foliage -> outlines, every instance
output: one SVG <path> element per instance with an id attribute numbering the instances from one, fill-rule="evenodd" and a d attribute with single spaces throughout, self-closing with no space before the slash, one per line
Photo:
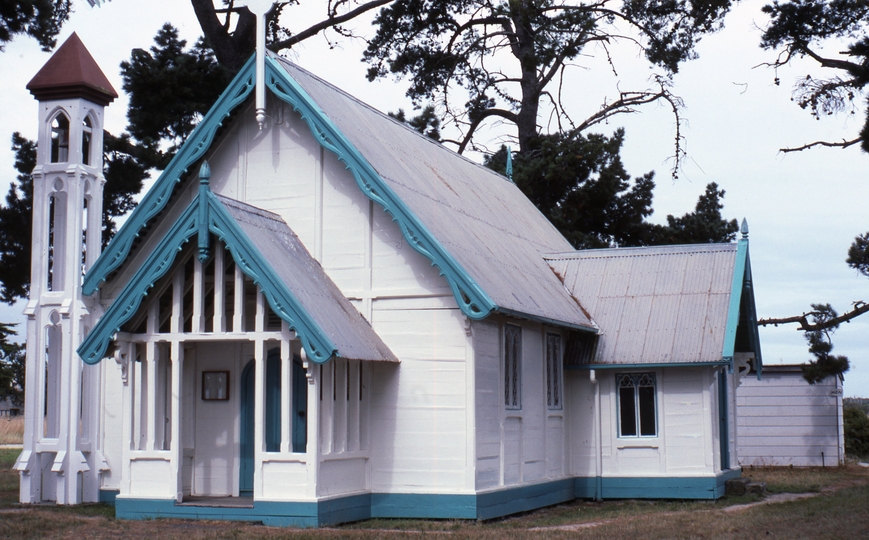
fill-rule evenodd
<path id="1" fill-rule="evenodd" d="M 15 154 L 15 167 L 18 172 L 15 183 L 11 184 L 5 199 L 5 205 L 0 205 L 0 258 L 3 262 L 0 266 L 0 301 L 11 304 L 18 298 L 23 298 L 28 295 L 29 287 L 31 256 L 31 226 L 33 185 L 31 173 L 36 165 L 36 143 L 15 132 L 12 137 L 12 149 Z"/>
<path id="2" fill-rule="evenodd" d="M 10 338 L 17 333 L 13 330 L 14 324 L 0 323 L 0 400 L 9 398 L 14 405 L 19 407 L 23 404 L 25 379 L 25 348 L 23 344 L 11 342 Z"/>
<path id="3" fill-rule="evenodd" d="M 542 99 L 551 102 L 559 131 L 574 135 L 617 114 L 634 111 L 638 105 L 666 99 L 675 110 L 680 104 L 670 92 L 667 77 L 655 77 L 654 89 L 620 93 L 580 123 L 572 121 L 561 101 L 565 70 L 581 55 L 605 54 L 609 45 L 623 40 L 628 27 L 640 35 L 638 44 L 652 64 L 663 67 L 667 73 L 677 72 L 679 63 L 695 56 L 694 45 L 703 35 L 719 28 L 732 0 L 695 1 L 691 0 L 628 0 L 622 3 L 608 0 L 590 3 L 547 0 L 515 0 L 496 2 L 485 0 L 397 0 L 379 12 L 374 22 L 378 32 L 369 42 L 363 58 L 369 65 L 368 80 L 394 75 L 409 80 L 407 94 L 418 107 L 424 102 L 436 102 L 448 123 L 462 132 L 458 139 L 445 141 L 455 144 L 461 154 L 472 143 L 476 129 L 487 119 L 496 119 L 516 125 L 520 152 L 530 151 L 540 133 L 538 122 Z"/>
<path id="4" fill-rule="evenodd" d="M 780 2 L 776 0 L 772 4 L 764 6 L 763 11 L 772 18 L 762 37 L 761 47 L 779 51 L 779 56 L 771 65 L 775 68 L 789 64 L 793 59 L 808 57 L 826 70 L 833 70 L 827 78 L 816 78 L 809 75 L 797 79 L 794 89 L 794 102 L 817 118 L 843 112 L 856 113 L 859 108 L 866 107 L 864 103 L 869 75 L 869 3 L 861 0 L 789 0 Z M 783 151 L 802 150 L 816 145 L 846 147 L 860 142 L 865 152 L 869 150 L 869 107 L 866 108 L 864 126 L 857 137 L 839 142 L 819 141 Z M 837 52 L 825 57 L 824 44 L 836 40 L 848 40 L 849 44 L 844 48 L 836 42 Z"/>
<path id="5" fill-rule="evenodd" d="M 736 219 L 728 220 L 722 218 L 720 211 L 724 208 L 721 202 L 726 192 L 715 183 L 711 183 L 706 186 L 705 192 L 699 198 L 694 212 L 677 218 L 671 215 L 667 216 L 668 226 L 659 232 L 654 243 L 661 244 L 703 243 L 728 242 L 733 241 L 739 228 Z"/>
<path id="6" fill-rule="evenodd" d="M 9 42 L 18 34 L 24 34 L 36 39 L 44 51 L 50 51 L 56 44 L 56 38 L 63 24 L 68 20 L 71 9 L 71 0 L 0 0 L 0 51 L 4 51 L 4 45 Z"/>
<path id="7" fill-rule="evenodd" d="M 848 265 L 857 270 L 865 276 L 869 278 L 869 232 L 857 236 L 848 251 L 848 257 L 846 261 Z"/>
<path id="8" fill-rule="evenodd" d="M 737 227 L 736 220 L 726 221 L 721 216 L 723 191 L 714 183 L 707 186 L 705 194 L 701 196 L 694 212 L 681 217 L 667 216 L 668 226 L 655 225 L 644 221 L 652 212 L 654 176 L 651 172 L 632 180 L 624 168 L 619 153 L 624 140 L 624 130 L 618 129 L 611 138 L 597 134 L 559 134 L 539 136 L 532 141 L 531 149 L 513 156 L 513 180 L 535 205 L 577 249 L 686 243 L 728 242 L 733 240 Z M 488 167 L 505 172 L 507 149 L 503 147 L 485 161 Z"/>
<path id="9" fill-rule="evenodd" d="M 133 138 L 143 147 L 140 151 L 141 158 L 153 153 L 153 160 L 145 159 L 144 165 L 162 169 L 171 157 L 215 101 L 231 79 L 233 72 L 218 64 L 211 50 L 201 38 L 192 48 L 185 50 L 186 41 L 178 38 L 178 30 L 167 23 L 157 33 L 150 51 L 133 49 L 130 60 L 122 62 L 123 90 L 131 97 L 127 117 L 129 122 L 128 129 Z M 160 152 L 161 143 L 169 143 L 169 149 L 164 153 Z"/>
<path id="10" fill-rule="evenodd" d="M 15 132 L 12 139 L 12 148 L 16 155 L 15 166 L 19 173 L 15 182 L 10 187 L 6 197 L 6 204 L 0 207 L 0 254 L 4 263 L 0 267 L 0 301 L 12 304 L 19 298 L 25 298 L 29 294 L 32 232 L 33 186 L 32 172 L 36 164 L 36 143 Z M 107 243 L 115 231 L 114 219 L 128 212 L 134 205 L 133 197 L 140 191 L 147 174 L 147 168 L 137 161 L 127 140 L 104 133 L 105 144 L 103 173 L 106 180 L 103 195 L 103 244 Z"/>
<path id="11" fill-rule="evenodd" d="M 813 304 L 812 323 L 820 327 L 816 330 L 806 331 L 805 337 L 809 344 L 809 352 L 814 355 L 815 359 L 802 366 L 803 378 L 810 384 L 818 383 L 828 376 L 836 376 L 843 379 L 843 374 L 849 370 L 849 362 L 847 357 L 831 354 L 833 348 L 832 336 L 839 324 L 826 324 L 838 316 L 837 312 L 828 304 Z"/>
<path id="12" fill-rule="evenodd" d="M 434 107 L 430 105 L 423 108 L 418 115 L 408 120 L 403 109 L 399 109 L 396 113 L 389 112 L 388 115 L 398 121 L 407 123 L 410 127 L 436 141 L 440 141 L 441 137 L 440 130 L 440 120 L 437 116 Z"/>
<path id="13" fill-rule="evenodd" d="M 845 405 L 843 411 L 845 450 L 847 454 L 862 457 L 869 457 L 869 415 L 859 407 L 854 405 Z"/>

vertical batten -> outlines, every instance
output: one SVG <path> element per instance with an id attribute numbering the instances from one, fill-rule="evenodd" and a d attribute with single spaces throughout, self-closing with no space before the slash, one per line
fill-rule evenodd
<path id="1" fill-rule="evenodd" d="M 213 330 L 216 333 L 223 333 L 226 331 L 225 310 L 225 283 L 224 279 L 225 273 L 225 250 L 218 241 L 214 249 L 214 299 Z"/>
<path id="2" fill-rule="evenodd" d="M 170 332 L 175 333 L 181 333 L 183 330 L 183 296 L 184 280 L 183 265 L 181 265 L 182 271 L 176 271 L 172 277 L 172 312 L 171 317 Z"/>
<path id="3" fill-rule="evenodd" d="M 264 331 L 266 326 L 265 317 L 265 296 L 257 289 L 256 300 L 256 310 L 254 331 L 259 333 Z"/>
<path id="4" fill-rule="evenodd" d="M 203 299 L 204 292 L 203 265 L 197 257 L 193 257 L 194 268 L 193 275 L 193 298 L 192 321 L 192 333 L 202 333 L 204 329 L 203 304 L 204 298 Z"/>
<path id="5" fill-rule="evenodd" d="M 182 479 L 183 461 L 183 443 L 181 433 L 181 402 L 182 388 L 183 356 L 184 350 L 180 342 L 176 340 L 171 343 L 170 359 L 172 364 L 171 397 L 171 422 L 170 443 L 169 447 L 171 451 L 170 464 L 175 480 L 175 502 L 181 502 L 183 498 L 183 483 Z"/>
<path id="6" fill-rule="evenodd" d="M 235 265 L 234 282 L 234 300 L 233 323 L 233 332 L 240 333 L 244 331 L 243 323 L 244 303 L 244 276 L 238 264 Z"/>
<path id="7" fill-rule="evenodd" d="M 260 339 L 256 339 L 254 347 L 254 374 L 255 378 L 254 407 L 254 498 L 260 498 L 263 494 L 263 481 L 262 470 L 265 447 L 264 433 L 265 411 L 265 392 L 266 356 L 266 343 Z M 262 304 L 258 301 L 258 315 Z M 256 317 L 259 325 L 260 317 Z"/>
<path id="8" fill-rule="evenodd" d="M 156 343 L 149 340 L 146 344 L 146 353 L 142 363 L 146 368 L 146 374 L 147 382 L 145 392 L 142 393 L 148 397 L 144 400 L 143 415 L 142 421 L 145 425 L 145 448 L 150 451 L 155 450 L 155 431 L 156 409 L 156 379 L 157 355 L 158 349 Z"/>
<path id="9" fill-rule="evenodd" d="M 137 360 L 141 352 L 141 344 L 133 344 L 134 350 L 130 360 L 128 379 L 128 384 L 130 391 L 130 407 L 128 411 L 128 415 L 131 428 L 128 439 L 130 450 L 140 450 L 141 432 L 141 362 Z"/>
<path id="10" fill-rule="evenodd" d="M 280 449 L 281 453 L 289 453 L 292 451 L 290 438 L 291 427 L 293 420 L 293 416 L 291 406 L 292 400 L 291 394 L 293 370 L 291 361 L 292 353 L 287 322 L 282 320 L 281 323 L 281 348 L 280 352 L 281 366 L 281 401 L 280 405 L 281 415 L 281 440 Z"/>

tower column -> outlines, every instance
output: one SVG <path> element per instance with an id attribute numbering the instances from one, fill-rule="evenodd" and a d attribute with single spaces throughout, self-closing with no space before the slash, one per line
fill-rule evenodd
<path id="1" fill-rule="evenodd" d="M 102 196 L 102 143 L 103 109 L 118 95 L 75 33 L 54 54 L 26 86 L 39 102 L 39 131 L 37 161 L 33 174 L 33 220 L 30 298 L 24 313 L 27 317 L 27 341 L 24 450 L 15 466 L 21 476 L 20 499 L 23 504 L 55 500 L 59 505 L 99 501 L 100 469 L 105 469 L 99 427 L 100 366 L 86 368 L 75 352 L 92 323 L 93 299 L 81 296 L 82 273 L 97 259 L 100 247 Z"/>

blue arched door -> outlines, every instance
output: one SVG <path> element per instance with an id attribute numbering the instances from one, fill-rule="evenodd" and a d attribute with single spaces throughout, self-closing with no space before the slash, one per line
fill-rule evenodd
<path id="1" fill-rule="evenodd" d="M 251 497 L 253 493 L 254 465 L 254 430 L 255 388 L 255 362 L 251 359 L 243 369 L 241 378 L 240 411 L 239 486 L 239 495 L 243 497 Z"/>

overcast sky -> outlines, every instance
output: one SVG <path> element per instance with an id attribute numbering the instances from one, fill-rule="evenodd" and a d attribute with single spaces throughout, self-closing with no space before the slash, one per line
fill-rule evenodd
<path id="1" fill-rule="evenodd" d="M 675 80 L 674 92 L 684 99 L 686 123 L 683 127 L 689 157 L 677 181 L 669 176 L 675 125 L 668 108 L 653 105 L 632 116 L 616 118 L 597 130 L 608 134 L 623 125 L 628 135 L 622 154 L 628 170 L 635 177 L 653 169 L 657 174 L 653 221 L 665 222 L 667 214 L 681 215 L 691 210 L 708 182 L 715 182 L 726 191 L 724 216 L 749 220 L 750 252 L 759 317 L 785 317 L 809 310 L 809 303 L 830 302 L 840 313 L 849 310 L 853 301 L 869 299 L 869 280 L 845 265 L 846 252 L 855 235 L 869 230 L 869 182 L 866 178 L 869 157 L 858 149 L 820 149 L 785 155 L 777 149 L 822 139 L 837 140 L 854 138 L 863 120 L 863 111 L 817 121 L 790 101 L 792 83 L 810 71 L 819 77 L 823 73 L 808 63 L 777 71 L 781 86 L 774 85 L 775 71 L 758 65 L 775 57 L 758 47 L 760 31 L 766 20 L 760 9 L 764 2 L 743 1 L 728 17 L 725 30 L 700 42 L 699 59 L 683 65 Z M 123 91 L 118 65 L 136 48 L 149 48 L 162 23 L 170 20 L 191 44 L 201 33 L 190 4 L 180 0 L 116 0 L 94 10 L 81 0 L 59 37 L 60 44 L 75 30 L 119 93 Z M 17 37 L 0 55 L 0 96 L 0 182 L 4 186 L 15 177 L 10 137 L 15 130 L 35 140 L 37 128 L 37 106 L 24 86 L 51 55 L 40 51 L 34 40 Z M 389 80 L 372 84 L 364 79 L 365 65 L 359 61 L 362 44 L 344 40 L 335 51 L 322 38 L 315 38 L 290 52 L 290 59 L 383 111 L 395 111 L 403 102 L 404 85 Z M 653 71 L 628 47 L 613 50 L 618 76 L 598 58 L 580 58 L 563 90 L 576 119 L 588 114 L 618 90 L 645 88 Z M 842 326 L 835 336 L 835 353 L 847 355 L 853 365 L 845 380 L 845 396 L 869 396 L 869 314 Z M 793 325 L 760 329 L 764 363 L 802 363 L 810 358 L 802 334 Z M 116 134 L 124 130 L 127 99 L 123 96 L 106 109 L 106 128 Z M 287 9 L 299 21 L 291 26 L 298 32 L 321 13 Z M 10 308 L 0 303 L 0 321 L 21 321 L 22 302 Z M 359 33 L 370 32 L 364 23 L 358 26 Z"/>

